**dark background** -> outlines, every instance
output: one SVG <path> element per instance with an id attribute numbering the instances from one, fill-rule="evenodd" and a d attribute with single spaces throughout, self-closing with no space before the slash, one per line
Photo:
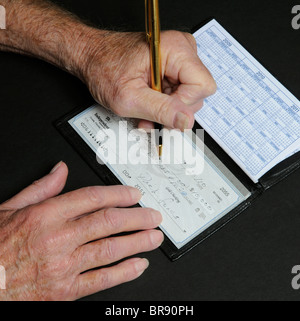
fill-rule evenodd
<path id="1" fill-rule="evenodd" d="M 299 300 L 300 292 L 291 288 L 292 266 L 300 264 L 300 200 L 299 195 L 300 175 L 299 171 L 265 193 L 253 206 L 178 261 L 173 263 L 159 250 L 142 255 L 151 261 L 148 270 L 137 280 L 96 294 L 84 299 L 97 300 L 285 300 Z M 53 126 L 53 122 L 76 107 L 88 105 L 92 100 L 85 86 L 76 78 L 44 62 L 35 59 L 9 53 L 0 53 L 0 120 L 1 126 L 0 147 L 0 202 L 9 198 L 36 179 L 46 174 L 58 161 L 63 160 L 68 164 L 70 172 L 65 192 L 85 186 L 101 184 L 100 180 Z M 292 15 L 290 9 L 300 1 L 240 0 L 224 0 L 212 1 L 188 0 L 182 1 L 160 0 L 162 28 L 189 31 L 207 19 L 215 18 L 278 79 L 296 96 L 300 99 L 300 31 L 293 30 L 291 26 Z M 144 31 L 144 0 L 96 0 L 65 0 L 56 2 L 99 27 L 130 31 Z"/>

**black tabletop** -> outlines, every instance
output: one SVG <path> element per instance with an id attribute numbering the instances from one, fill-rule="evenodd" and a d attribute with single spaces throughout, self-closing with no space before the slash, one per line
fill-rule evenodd
<path id="1" fill-rule="evenodd" d="M 250 208 L 176 262 L 171 262 L 160 249 L 142 255 L 150 260 L 150 266 L 139 279 L 93 295 L 84 299 L 95 300 L 288 300 L 299 300 L 300 290 L 294 290 L 291 285 L 293 266 L 300 264 L 300 200 L 299 196 L 300 170 L 263 194 Z M 65 192 L 86 186 L 102 184 L 98 177 L 53 126 L 53 122 L 76 107 L 89 105 L 92 100 L 87 88 L 76 78 L 42 61 L 10 53 L 0 53 L 0 118 L 1 122 L 0 151 L 0 201 L 4 201 L 38 178 L 46 174 L 58 161 L 63 160 L 68 164 L 70 172 Z M 180 1 L 162 0 L 160 4 L 162 28 L 191 31 L 199 24 L 211 18 L 215 18 L 278 79 L 296 96 L 300 99 L 300 31 L 292 28 L 292 11 L 295 1 L 283 0 L 276 1 L 266 0 L 227 0 L 208 1 L 190 0 Z M 130 31 L 144 31 L 144 0 L 124 0 L 98 1 L 62 0 L 56 2 L 99 27 Z"/>

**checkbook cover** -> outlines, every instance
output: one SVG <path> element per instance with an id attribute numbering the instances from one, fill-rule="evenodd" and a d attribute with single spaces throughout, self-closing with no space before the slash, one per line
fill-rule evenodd
<path id="1" fill-rule="evenodd" d="M 214 160 L 215 164 L 220 164 L 219 167 L 229 169 L 232 174 L 226 174 L 230 176 L 234 175 L 242 185 L 246 187 L 250 194 L 248 198 L 199 234 L 193 238 L 186 244 L 178 249 L 171 240 L 165 235 L 165 239 L 161 247 L 163 251 L 173 262 L 202 242 L 250 206 L 255 199 L 268 188 L 275 184 L 300 167 L 300 158 L 299 153 L 291 157 L 278 165 L 263 177 L 261 182 L 254 184 L 239 167 L 209 135 L 205 133 L 204 141 L 206 146 L 210 149 L 217 158 L 219 163 Z M 81 108 L 75 110 L 62 118 L 55 122 L 55 126 L 58 130 L 95 172 L 99 177 L 101 181 L 101 185 L 117 185 L 122 183 L 112 172 L 106 165 L 100 165 L 97 160 L 95 153 L 86 143 L 73 128 L 68 121 L 76 116 L 87 108 Z M 197 123 L 194 130 L 201 128 Z"/>
<path id="2" fill-rule="evenodd" d="M 171 260 L 176 260 L 214 233 L 247 208 L 263 192 L 289 175 L 300 167 L 299 141 L 300 119 L 299 100 L 294 96 L 276 79 L 214 19 L 193 33 L 197 43 L 199 57 L 211 72 L 218 85 L 216 94 L 205 99 L 204 107 L 195 114 L 196 122 L 194 133 L 198 129 L 205 129 L 205 151 L 199 151 L 197 143 L 192 145 L 197 156 L 205 162 L 205 170 L 199 175 L 182 175 L 182 167 L 179 172 L 168 165 L 151 165 L 147 167 L 107 163 L 107 166 L 98 164 L 97 158 L 99 149 L 111 151 L 121 156 L 128 151 L 127 146 L 117 152 L 110 142 L 110 135 L 107 130 L 122 131 L 121 137 L 129 137 L 130 130 L 118 129 L 116 124 L 123 120 L 98 106 L 94 105 L 86 109 L 74 111 L 56 123 L 58 129 L 95 171 L 105 185 L 120 184 L 135 186 L 144 192 L 140 205 L 144 207 L 152 207 L 162 212 L 164 219 L 160 227 L 166 236 L 161 248 Z M 107 143 L 96 138 L 98 132 L 109 138 Z"/>

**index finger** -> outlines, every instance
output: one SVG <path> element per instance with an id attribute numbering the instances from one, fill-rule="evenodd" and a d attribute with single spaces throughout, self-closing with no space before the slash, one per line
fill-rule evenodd
<path id="1" fill-rule="evenodd" d="M 135 204 L 141 199 L 141 193 L 135 188 L 128 186 L 92 186 L 73 191 L 48 200 L 43 202 L 51 206 L 55 213 L 56 217 L 67 219 L 71 219 L 86 214 L 94 212 L 100 209 L 114 207 L 127 207 Z"/>

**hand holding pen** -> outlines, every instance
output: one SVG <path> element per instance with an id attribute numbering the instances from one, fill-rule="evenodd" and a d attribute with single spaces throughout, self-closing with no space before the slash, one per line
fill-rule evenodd
<path id="1" fill-rule="evenodd" d="M 159 20 L 152 9 L 153 19 L 149 21 L 150 29 L 154 33 L 150 44 L 145 41 L 145 33 L 118 32 L 95 30 L 84 49 L 86 63 L 85 68 L 80 77 L 86 82 L 95 100 L 120 116 L 140 119 L 139 127 L 150 130 L 154 128 L 154 123 L 168 127 L 182 130 L 192 128 L 194 123 L 194 115 L 203 105 L 203 100 L 214 93 L 216 89 L 216 84 L 210 73 L 198 57 L 196 42 L 192 34 L 175 31 L 159 31 Z M 158 13 L 158 0 L 150 0 L 145 3 L 151 7 L 155 7 Z M 149 45 L 153 50 L 150 56 Z M 154 65 L 151 69 L 151 60 Z"/>

